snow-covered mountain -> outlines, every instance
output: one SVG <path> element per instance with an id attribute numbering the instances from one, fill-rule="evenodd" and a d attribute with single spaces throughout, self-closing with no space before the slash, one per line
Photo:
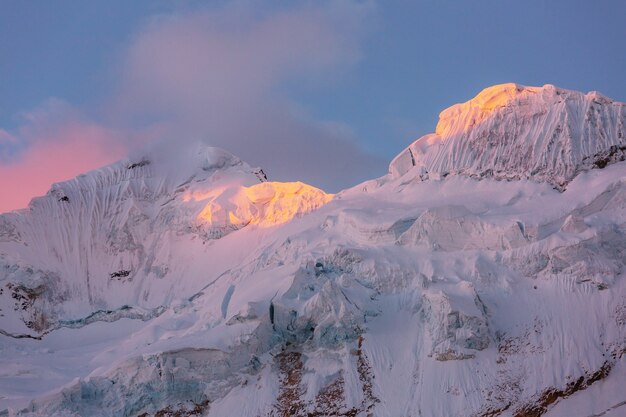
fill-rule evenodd
<path id="1" fill-rule="evenodd" d="M 33 200 L 28 209 L 0 215 L 0 415 L 57 416 L 552 416 L 619 416 L 626 413 L 626 283 L 626 146 L 626 106 L 595 93 L 583 94 L 547 86 L 536 88 L 508 84 L 485 89 L 476 98 L 443 111 L 435 133 L 419 139 L 394 159 L 387 175 L 333 195 L 301 183 L 275 183 L 228 152 L 197 145 L 172 154 L 154 151 L 53 186 L 47 195 Z"/>
<path id="2" fill-rule="evenodd" d="M 395 158 L 390 167 L 390 172 L 393 177 L 401 176 L 414 166 L 418 167 L 422 178 L 445 176 L 451 174 L 462 174 L 477 178 L 493 177 L 500 179 L 530 179 L 548 182 L 562 189 L 580 172 L 595 167 L 603 167 L 610 163 L 623 160 L 626 156 L 626 107 L 624 103 L 615 102 L 597 92 L 583 93 L 561 89 L 548 85 L 541 87 L 527 87 L 514 84 L 503 84 L 488 88 L 467 102 L 450 107 L 442 112 L 434 134 L 427 135 L 417 140 Z"/>
<path id="3" fill-rule="evenodd" d="M 123 161 L 60 184 L 55 184 L 46 196 L 34 199 L 28 209 L 0 216 L 0 245 L 9 283 L 5 296 L 7 302 L 16 304 L 17 310 L 4 305 L 3 331 L 18 334 L 42 334 L 60 326 L 80 326 L 91 314 L 98 314 L 92 318 L 132 316 L 147 319 L 160 312 L 175 299 L 192 294 L 201 288 L 202 281 L 180 278 L 203 274 L 207 264 L 195 261 L 200 257 L 219 270 L 225 258 L 234 263 L 247 252 L 203 251 L 203 245 L 249 224 L 262 226 L 287 221 L 297 215 L 313 210 L 332 198 L 321 191 L 301 183 L 269 183 L 261 169 L 254 169 L 225 151 L 195 144 L 177 155 L 173 165 L 169 155 L 148 155 L 133 161 Z"/>

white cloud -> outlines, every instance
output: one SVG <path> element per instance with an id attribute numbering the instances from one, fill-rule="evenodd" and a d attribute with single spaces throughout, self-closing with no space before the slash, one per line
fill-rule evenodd
<path id="1" fill-rule="evenodd" d="M 302 180 L 334 190 L 369 176 L 385 163 L 357 147 L 354 136 L 348 128 L 337 129 L 340 123 L 317 120 L 303 111 L 301 105 L 280 92 L 286 83 L 315 81 L 331 78 L 358 61 L 371 7 L 369 3 L 343 2 L 322 2 L 264 14 L 250 7 L 232 6 L 222 10 L 155 18 L 134 37 L 122 64 L 120 93 L 115 102 L 115 110 L 129 122 L 136 120 L 158 120 L 165 123 L 169 140 L 179 141 L 203 139 L 209 144 L 227 149 L 253 164 L 263 166 L 273 178 L 283 180 Z"/>

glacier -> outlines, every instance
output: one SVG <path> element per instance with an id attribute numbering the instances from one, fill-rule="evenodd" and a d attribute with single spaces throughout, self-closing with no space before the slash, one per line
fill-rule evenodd
<path id="1" fill-rule="evenodd" d="M 594 92 L 585 94 L 549 86 L 534 87 L 506 84 L 488 88 L 471 100 L 442 111 L 436 132 L 416 140 L 390 163 L 389 173 L 333 195 L 303 183 L 278 183 L 226 151 L 197 144 L 178 150 L 176 155 L 153 150 L 52 186 L 46 196 L 35 198 L 26 209 L 0 215 L 0 416 L 416 416 L 617 417 L 626 412 L 623 384 L 626 375 L 626 173 L 624 129 L 626 106 Z"/>

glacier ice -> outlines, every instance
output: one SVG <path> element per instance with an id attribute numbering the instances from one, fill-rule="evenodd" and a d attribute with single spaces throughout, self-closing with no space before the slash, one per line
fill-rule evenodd
<path id="1" fill-rule="evenodd" d="M 271 183 L 263 172 L 224 151 L 195 144 L 176 156 L 150 152 L 54 185 L 46 196 L 35 198 L 27 209 L 0 215 L 0 415 L 49 416 L 162 416 L 166 415 L 247 416 L 414 416 L 455 415 L 462 416 L 569 415 L 576 406 L 589 414 L 624 410 L 621 385 L 626 373 L 626 165 L 623 161 L 625 106 L 595 93 L 583 94 L 550 86 L 530 87 L 508 84 L 486 89 L 474 99 L 443 111 L 435 133 L 418 139 L 392 161 L 388 175 L 331 195 L 302 183 Z"/>

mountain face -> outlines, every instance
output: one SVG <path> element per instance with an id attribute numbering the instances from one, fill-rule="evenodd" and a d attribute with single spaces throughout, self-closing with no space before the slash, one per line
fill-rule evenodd
<path id="1" fill-rule="evenodd" d="M 36 335 L 64 326 L 78 326 L 97 317 L 118 318 L 128 316 L 147 319 L 162 311 L 174 299 L 188 295 L 199 289 L 197 281 L 180 278 L 201 274 L 206 265 L 196 266 L 195 258 L 207 258 L 218 270 L 226 254 L 215 251 L 205 254 L 202 246 L 250 224 L 265 226 L 285 221 L 323 205 L 331 196 L 301 183 L 269 183 L 261 169 L 253 169 L 226 151 L 194 145 L 177 158 L 185 162 L 172 167 L 164 158 L 148 155 L 133 161 L 124 161 L 79 177 L 71 181 L 54 185 L 47 195 L 33 200 L 28 210 L 5 214 L 0 219 L 0 262 L 5 265 L 6 277 L 12 288 L 7 288 L 6 302 L 15 304 L 12 308 L 4 307 L 3 332 Z M 238 260 L 236 251 L 227 254 Z"/>
<path id="2" fill-rule="evenodd" d="M 155 152 L 106 167 L 52 187 L 46 196 L 34 199 L 28 209 L 0 215 L 0 415 L 41 416 L 516 416 L 620 416 L 626 412 L 623 382 L 626 375 L 626 178 L 624 125 L 626 106 L 595 93 L 583 94 L 547 86 L 536 88 L 510 84 L 488 88 L 473 99 L 443 111 L 435 133 L 418 139 L 390 163 L 390 174 L 332 195 L 302 183 L 277 183 L 225 151 L 197 145 L 173 154 Z"/>
<path id="3" fill-rule="evenodd" d="M 614 161 L 623 161 L 626 156 L 626 105 L 609 99 L 596 92 L 586 94 L 557 88 L 551 85 L 540 87 L 527 87 L 514 84 L 504 84 L 488 88 L 467 102 L 450 107 L 442 112 L 435 133 L 418 139 L 393 160 L 390 166 L 390 173 L 394 178 L 403 175 L 414 167 L 418 167 L 420 178 L 460 174 L 478 178 L 492 177 L 500 179 L 530 179 L 548 182 L 562 190 L 580 172 L 595 167 L 601 168 Z"/>

